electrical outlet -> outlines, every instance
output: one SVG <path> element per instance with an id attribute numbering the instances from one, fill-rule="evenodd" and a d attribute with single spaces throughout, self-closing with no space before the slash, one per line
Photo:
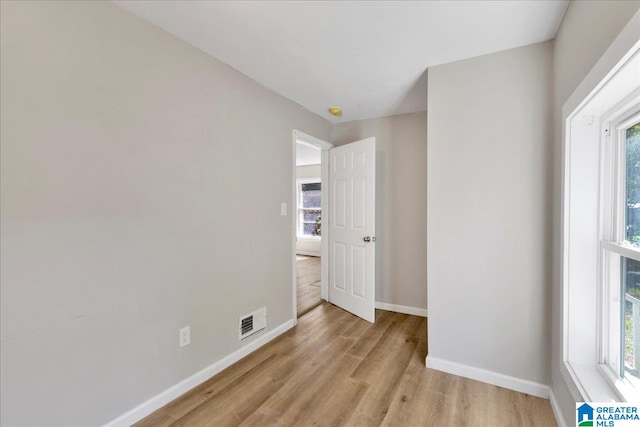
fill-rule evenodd
<path id="1" fill-rule="evenodd" d="M 191 340 L 190 335 L 190 326 L 186 326 L 186 327 L 180 329 L 179 332 L 179 345 L 180 347 L 184 347 L 190 344 Z"/>

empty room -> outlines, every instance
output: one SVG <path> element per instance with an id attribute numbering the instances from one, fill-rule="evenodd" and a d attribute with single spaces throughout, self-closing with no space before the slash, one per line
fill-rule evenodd
<path id="1" fill-rule="evenodd" d="M 314 1 L 172 1 L 162 0 L 56 1 L 0 0 L 0 426 L 470 426 L 640 426 L 640 52 L 640 0 Z"/>

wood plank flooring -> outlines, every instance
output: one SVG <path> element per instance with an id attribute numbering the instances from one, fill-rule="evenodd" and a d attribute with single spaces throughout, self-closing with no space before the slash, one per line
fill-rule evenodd
<path id="1" fill-rule="evenodd" d="M 136 424 L 140 427 L 149 426 L 420 426 L 446 427 L 450 426 L 525 427 L 557 425 L 548 401 L 513 391 L 425 368 L 424 363 L 427 347 L 425 318 L 377 310 L 375 323 L 371 324 L 327 303 L 323 303 L 299 319 L 296 327 Z"/>
<path id="2" fill-rule="evenodd" d="M 321 258 L 301 255 L 296 255 L 296 262 L 297 288 L 297 313 L 298 317 L 303 315 L 323 302 L 320 297 L 321 275 Z"/>

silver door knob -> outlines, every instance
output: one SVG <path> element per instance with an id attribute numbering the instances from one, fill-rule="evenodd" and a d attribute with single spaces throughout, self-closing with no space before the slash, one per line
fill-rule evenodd
<path id="1" fill-rule="evenodd" d="M 364 242 L 373 242 L 371 241 L 375 242 L 376 240 L 375 236 L 373 237 L 367 236 L 363 238 Z"/>

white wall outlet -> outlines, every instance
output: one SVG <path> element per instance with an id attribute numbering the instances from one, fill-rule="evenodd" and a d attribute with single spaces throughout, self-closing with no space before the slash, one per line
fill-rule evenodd
<path id="1" fill-rule="evenodd" d="M 191 340 L 190 335 L 190 326 L 186 326 L 186 327 L 180 329 L 179 332 L 179 345 L 181 348 L 186 346 L 190 344 Z"/>
<path id="2" fill-rule="evenodd" d="M 286 202 L 282 202 L 281 204 L 281 208 L 280 212 L 281 216 L 286 216 L 287 214 L 287 204 Z"/>

